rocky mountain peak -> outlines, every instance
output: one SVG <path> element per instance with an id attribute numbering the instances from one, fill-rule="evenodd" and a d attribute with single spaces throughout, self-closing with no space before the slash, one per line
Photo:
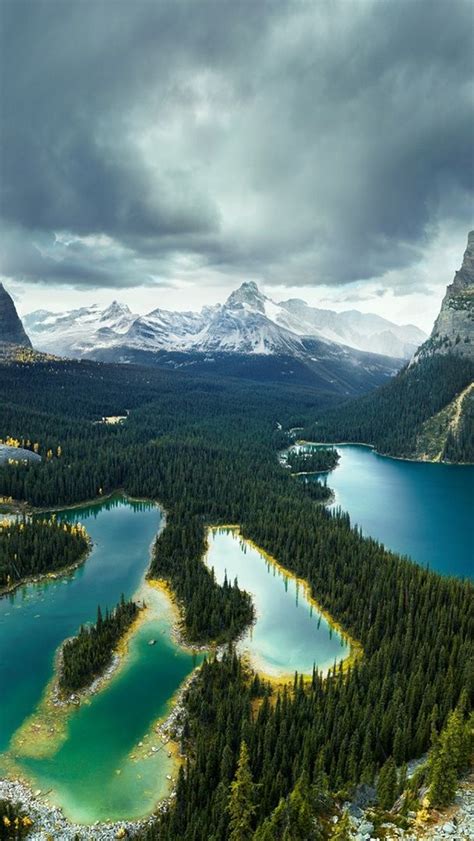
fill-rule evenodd
<path id="1" fill-rule="evenodd" d="M 468 240 L 466 249 L 464 253 L 463 262 L 461 268 L 456 273 L 452 286 L 447 288 L 462 289 L 474 285 L 474 230 L 468 233 Z"/>
<path id="2" fill-rule="evenodd" d="M 265 297 L 260 291 L 256 283 L 252 281 L 242 283 L 238 289 L 231 293 L 226 302 L 225 306 L 230 308 L 246 306 L 263 314 L 265 310 Z"/>
<path id="3" fill-rule="evenodd" d="M 14 344 L 26 347 L 31 347 L 31 343 L 23 327 L 23 325 L 18 315 L 14 302 L 10 295 L 0 282 L 0 344 Z"/>
<path id="4" fill-rule="evenodd" d="M 453 282 L 448 287 L 430 337 L 418 350 L 414 357 L 415 361 L 434 354 L 443 354 L 452 353 L 474 360 L 474 230 L 468 233 L 468 240 L 461 267 L 455 274 Z"/>
<path id="5" fill-rule="evenodd" d="M 102 319 L 116 318 L 120 317 L 124 315 L 129 316 L 132 314 L 130 308 L 126 305 L 115 300 L 102 312 Z"/>

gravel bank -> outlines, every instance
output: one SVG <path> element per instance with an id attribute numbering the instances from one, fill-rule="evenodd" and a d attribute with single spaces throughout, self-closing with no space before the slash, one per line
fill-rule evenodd
<path id="1" fill-rule="evenodd" d="M 135 837 L 139 830 L 151 822 L 151 818 L 133 822 L 121 821 L 109 824 L 103 824 L 97 823 L 91 826 L 87 826 L 70 823 L 64 815 L 61 808 L 53 806 L 48 802 L 47 795 L 39 791 L 34 792 L 19 781 L 9 781 L 1 780 L 0 785 L 0 799 L 7 799 L 19 803 L 33 821 L 32 830 L 28 836 L 29 841 L 48 841 L 53 838 L 57 841 L 88 841 L 92 839 L 96 841 L 110 841 L 114 839 Z"/>

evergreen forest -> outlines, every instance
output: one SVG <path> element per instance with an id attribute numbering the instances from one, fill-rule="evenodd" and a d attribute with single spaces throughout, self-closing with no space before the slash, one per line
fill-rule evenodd
<path id="1" fill-rule="evenodd" d="M 468 359 L 454 355 L 434 355 L 426 358 L 414 365 L 408 365 L 395 377 L 382 387 L 363 396 L 330 410 L 320 412 L 302 432 L 300 436 L 312 441 L 349 442 L 373 444 L 379 453 L 407 457 L 419 456 L 425 425 L 449 404 L 474 381 L 474 363 Z M 449 429 L 440 442 L 441 455 L 445 461 L 474 463 L 474 438 L 473 427 L 474 402 L 471 395 L 463 404 L 463 412 L 456 430 Z"/>
<path id="2" fill-rule="evenodd" d="M 0 436 L 39 442 L 40 452 L 61 453 L 39 463 L 0 466 L 0 494 L 38 506 L 52 506 L 82 501 L 123 489 L 130 495 L 159 501 L 167 511 L 166 527 L 155 543 L 150 575 L 167 579 L 182 603 L 184 631 L 191 641 L 219 639 L 229 644 L 224 658 L 206 660 L 184 698 L 187 714 L 182 738 L 187 760 L 180 771 L 175 799 L 144 835 L 150 841 L 225 841 L 303 837 L 305 822 L 324 810 L 325 797 L 352 789 L 358 782 L 373 783 L 390 759 L 397 768 L 433 746 L 433 732 L 442 733 L 461 703 L 467 714 L 472 698 L 474 620 L 472 584 L 440 576 L 388 551 L 373 539 L 363 537 L 344 511 L 327 509 L 318 502 L 326 492 L 321 484 L 300 482 L 279 464 L 278 453 L 290 440 L 286 431 L 299 425 L 318 432 L 337 422 L 331 397 L 302 387 L 260 385 L 257 391 L 244 381 L 189 378 L 184 374 L 82 362 L 50 362 L 3 366 L 0 381 Z M 238 523 L 243 534 L 308 583 L 316 600 L 362 648 L 362 656 L 324 676 L 315 671 L 308 681 L 296 675 L 292 687 L 271 689 L 236 656 L 230 641 L 252 617 L 251 603 L 235 581 L 220 588 L 201 562 L 208 525 Z M 347 440 L 350 422 L 353 438 L 378 434 L 387 447 L 408 445 L 421 418 L 432 381 L 426 387 L 421 383 L 410 414 L 382 395 L 383 427 L 369 410 L 374 396 L 366 397 L 365 410 L 341 417 L 338 437 Z M 440 403 L 463 384 L 467 372 L 459 365 L 446 380 Z M 125 423 L 114 426 L 99 422 L 104 416 L 128 414 Z M 296 813 L 301 835 L 284 833 Z M 389 791 L 393 773 L 385 770 Z"/>
<path id="3" fill-rule="evenodd" d="M 21 519 L 12 521 L 5 519 L 0 522 L 0 588 L 11 586 L 28 577 L 37 576 L 67 568 L 81 560 L 86 554 L 89 544 L 85 529 L 79 524 L 70 524 L 57 522 L 54 517 L 49 519 L 36 518 L 30 519 L 23 516 Z"/>

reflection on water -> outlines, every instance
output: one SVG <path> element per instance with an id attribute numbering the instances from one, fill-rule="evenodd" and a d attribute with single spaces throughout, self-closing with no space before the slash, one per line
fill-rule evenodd
<path id="1" fill-rule="evenodd" d="M 358 445 L 336 445 L 341 456 L 339 464 L 327 477 L 328 484 L 335 492 L 334 504 L 349 513 L 353 524 L 360 526 L 364 534 L 382 542 L 385 546 L 441 573 L 461 577 L 474 577 L 474 539 L 472 527 L 472 501 L 474 497 L 474 466 L 437 464 L 407 461 L 380 456 L 369 447 Z M 311 445 L 305 445 L 305 449 L 311 449 Z"/>
<path id="2" fill-rule="evenodd" d="M 266 674 L 275 676 L 292 674 L 296 669 L 299 673 L 310 674 L 315 666 L 324 672 L 349 654 L 349 648 L 338 632 L 331 628 L 327 621 L 308 598 L 302 585 L 270 560 L 255 547 L 242 539 L 236 530 L 220 529 L 211 531 L 209 535 L 209 549 L 206 559 L 208 566 L 214 569 L 217 581 L 222 583 L 226 574 L 229 580 L 238 579 L 239 587 L 251 593 L 256 611 L 256 622 L 239 643 L 240 650 L 248 652 L 254 664 Z"/>

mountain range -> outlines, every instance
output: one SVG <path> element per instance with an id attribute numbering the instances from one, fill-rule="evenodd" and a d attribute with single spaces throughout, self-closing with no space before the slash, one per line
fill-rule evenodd
<path id="1" fill-rule="evenodd" d="M 254 282 L 246 282 L 229 296 L 224 304 L 204 308 L 199 312 L 174 312 L 159 308 L 141 316 L 133 313 L 127 306 L 116 301 L 106 308 L 95 306 L 59 313 L 40 310 L 25 316 L 25 325 L 36 347 L 41 350 L 74 357 L 103 356 L 104 351 L 114 351 L 106 355 L 123 358 L 135 352 L 219 353 L 304 356 L 308 354 L 308 345 L 313 339 L 354 349 L 401 359 L 409 359 L 427 336 L 414 325 L 400 326 L 378 316 L 353 310 L 340 313 L 311 307 L 302 300 L 292 299 L 279 303 L 262 294 Z"/>
<path id="2" fill-rule="evenodd" d="M 25 325 L 37 350 L 63 356 L 109 362 L 148 364 L 191 370 L 195 373 L 241 376 L 255 380 L 284 381 L 310 385 L 338 395 L 355 395 L 376 387 L 395 374 L 426 337 L 417 327 L 396 325 L 378 316 L 351 311 L 340 313 L 316 309 L 297 299 L 276 303 L 262 293 L 254 282 L 246 282 L 228 296 L 226 303 L 204 308 L 199 312 L 175 312 L 157 308 L 144 315 L 136 315 L 127 306 L 116 301 L 104 309 L 96 305 L 60 313 L 40 310 L 25 316 Z"/>
<path id="3" fill-rule="evenodd" d="M 365 397 L 345 404 L 320 418 L 308 433 L 322 440 L 352 440 L 373 443 L 381 452 L 430 460 L 467 461 L 474 459 L 474 235 L 470 232 L 462 264 L 448 288 L 430 337 L 410 325 L 401 327 L 377 316 L 351 311 L 340 313 L 312 308 L 303 301 L 292 299 L 278 304 L 262 294 L 255 283 L 243 283 L 223 304 L 204 308 L 198 313 L 155 309 L 143 316 L 133 314 L 127 306 L 114 302 L 105 309 L 93 306 L 62 313 L 39 310 L 25 317 L 25 323 L 37 349 L 68 357 L 87 358 L 109 362 L 154 364 L 169 368 L 184 368 L 194 372 L 246 377 L 252 380 L 282 381 L 309 385 L 337 398 L 367 393 Z M 11 354 L 11 347 L 32 353 L 31 345 L 10 295 L 0 283 L 0 355 Z M 367 347 L 382 349 L 384 353 L 369 353 Z M 387 355 L 397 349 L 399 358 Z"/>

